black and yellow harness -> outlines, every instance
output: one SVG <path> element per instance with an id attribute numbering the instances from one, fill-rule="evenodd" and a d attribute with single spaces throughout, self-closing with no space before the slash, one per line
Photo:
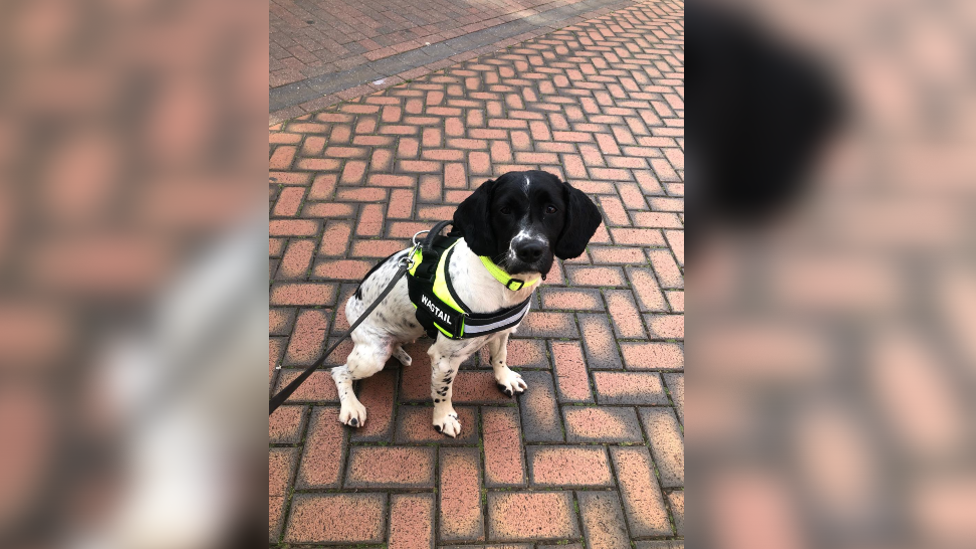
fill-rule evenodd
<path id="1" fill-rule="evenodd" d="M 448 267 L 456 245 L 462 236 L 455 228 L 446 237 L 439 234 L 444 227 L 453 223 L 443 220 L 430 231 L 422 244 L 415 244 L 411 259 L 411 267 L 408 271 L 408 286 L 409 296 L 416 309 L 416 318 L 430 337 L 435 338 L 438 332 L 449 338 L 457 340 L 482 336 L 512 328 L 520 322 L 529 310 L 531 297 L 519 304 L 490 314 L 474 313 L 459 297 L 453 284 Z M 479 256 L 483 264 L 495 279 L 514 292 L 537 283 L 540 279 L 528 280 L 514 278 L 496 265 L 488 257 Z"/>

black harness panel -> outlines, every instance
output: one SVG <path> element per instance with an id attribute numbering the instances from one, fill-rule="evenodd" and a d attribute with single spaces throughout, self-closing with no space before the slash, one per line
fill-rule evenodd
<path id="1" fill-rule="evenodd" d="M 455 290 L 448 268 L 454 250 L 453 245 L 462 237 L 456 229 L 446 236 L 439 235 L 442 228 L 452 222 L 446 221 L 437 224 L 429 233 L 422 246 L 422 258 L 420 264 L 408 274 L 408 290 L 410 299 L 416 308 L 416 318 L 430 338 L 436 338 L 438 332 L 454 340 L 478 337 L 509 329 L 518 324 L 529 310 L 530 298 L 515 306 L 489 314 L 471 312 L 470 308 L 462 301 Z M 461 310 L 456 309 L 435 293 L 435 284 L 438 267 L 443 257 L 444 264 L 444 282 L 451 297 Z"/>

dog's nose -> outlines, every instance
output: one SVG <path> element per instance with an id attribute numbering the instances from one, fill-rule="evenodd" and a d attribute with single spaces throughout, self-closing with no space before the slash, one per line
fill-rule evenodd
<path id="1" fill-rule="evenodd" d="M 542 256 L 545 250 L 545 248 L 543 244 L 536 241 L 531 241 L 521 244 L 518 248 L 516 252 L 517 257 L 522 261 L 526 263 L 532 263 L 539 260 Z"/>

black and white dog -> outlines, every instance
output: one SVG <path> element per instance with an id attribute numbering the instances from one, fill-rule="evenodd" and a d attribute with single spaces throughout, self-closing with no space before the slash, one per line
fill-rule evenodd
<path id="1" fill-rule="evenodd" d="M 550 271 L 554 257 L 568 259 L 580 256 L 602 220 L 599 210 L 584 193 L 545 171 L 510 172 L 484 183 L 456 209 L 453 221 L 464 237 L 456 245 L 448 269 L 460 298 L 475 313 L 490 313 L 519 304 L 527 299 L 537 284 L 512 291 L 493 276 L 478 256 L 486 256 L 505 272 L 528 279 L 543 277 Z M 341 403 L 340 422 L 354 427 L 363 426 L 367 416 L 365 407 L 358 401 L 352 386 L 353 381 L 371 376 L 380 371 L 391 355 L 408 367 L 412 360 L 401 345 L 413 341 L 424 334 L 408 294 L 405 277 L 352 335 L 354 347 L 345 365 L 332 369 Z M 506 363 L 507 340 L 517 327 L 471 339 L 452 340 L 440 334 L 427 353 L 431 356 L 431 394 L 434 401 L 433 424 L 436 430 L 454 438 L 461 432 L 461 426 L 452 404 L 452 383 L 460 364 L 487 343 L 495 378 L 500 389 L 511 396 L 528 388 L 519 374 L 509 369 Z M 408 249 L 390 257 L 362 282 L 358 291 L 346 302 L 346 316 L 353 323 L 387 285 Z"/>

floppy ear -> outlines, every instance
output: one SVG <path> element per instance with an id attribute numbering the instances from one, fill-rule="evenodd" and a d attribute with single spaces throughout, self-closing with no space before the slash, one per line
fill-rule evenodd
<path id="1" fill-rule="evenodd" d="M 561 259 L 571 259 L 580 256 L 602 221 L 601 213 L 589 197 L 585 193 L 562 181 L 564 195 L 567 201 L 566 217 L 563 230 L 555 247 L 554 254 Z"/>
<path id="2" fill-rule="evenodd" d="M 453 221 L 455 229 L 460 230 L 469 248 L 477 255 L 490 256 L 494 255 L 495 241 L 489 221 L 489 208 L 491 201 L 491 194 L 496 181 L 488 180 L 478 187 L 474 192 L 459 205 L 454 214 Z"/>

